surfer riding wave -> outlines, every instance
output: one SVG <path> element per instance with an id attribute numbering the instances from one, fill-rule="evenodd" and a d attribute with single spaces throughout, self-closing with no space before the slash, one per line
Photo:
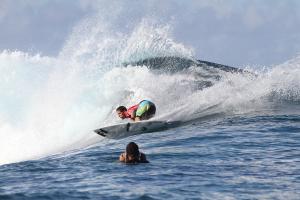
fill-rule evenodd
<path id="1" fill-rule="evenodd" d="M 128 109 L 124 106 L 119 106 L 116 110 L 116 111 L 118 115 L 121 119 L 124 119 L 128 118 L 136 122 L 137 121 L 147 120 L 151 118 L 155 115 L 156 109 L 156 108 L 155 104 L 148 100 L 144 100 L 140 102 L 140 103 L 130 107 Z"/>

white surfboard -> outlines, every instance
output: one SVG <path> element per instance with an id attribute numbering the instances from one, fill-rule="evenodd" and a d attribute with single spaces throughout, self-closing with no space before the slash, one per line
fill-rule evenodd
<path id="1" fill-rule="evenodd" d="M 175 127 L 180 122 L 176 122 L 156 121 L 143 121 L 139 122 L 136 122 L 120 124 L 101 128 L 94 130 L 96 133 L 104 137 L 112 139 L 119 139 L 134 135 L 152 132 L 160 131 L 165 130 L 172 127 Z"/>

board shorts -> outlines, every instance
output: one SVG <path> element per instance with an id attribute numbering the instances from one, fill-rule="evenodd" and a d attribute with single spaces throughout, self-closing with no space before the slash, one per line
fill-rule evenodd
<path id="1" fill-rule="evenodd" d="M 139 117 L 142 119 L 140 120 L 146 120 L 151 118 L 155 115 L 156 109 L 156 108 L 155 104 L 147 100 L 144 100 L 140 102 L 137 110 L 136 111 L 136 115 L 134 116 Z"/>

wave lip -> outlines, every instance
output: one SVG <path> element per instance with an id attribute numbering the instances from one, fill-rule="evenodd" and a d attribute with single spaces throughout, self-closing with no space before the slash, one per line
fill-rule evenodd
<path id="1" fill-rule="evenodd" d="M 134 62 L 124 62 L 123 65 L 126 66 L 130 65 L 133 66 L 146 66 L 152 69 L 158 70 L 162 69 L 165 71 L 172 72 L 176 72 L 181 71 L 188 68 L 192 66 L 197 66 L 206 69 L 206 70 L 211 69 L 218 69 L 226 72 L 241 73 L 248 72 L 245 70 L 225 65 L 202 60 L 197 60 L 188 58 L 172 56 L 168 56 L 166 57 L 154 57 L 148 58 Z"/>

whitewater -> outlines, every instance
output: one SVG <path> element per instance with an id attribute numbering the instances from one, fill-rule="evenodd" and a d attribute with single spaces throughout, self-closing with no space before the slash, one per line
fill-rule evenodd
<path id="1" fill-rule="evenodd" d="M 58 56 L 52 57 L 18 51 L 5 50 L 0 53 L 0 190 L 0 197 L 20 199 L 61 198 L 84 199 L 90 198 L 125 199 L 156 199 L 167 198 L 180 199 L 251 198 L 281 198 L 295 199 L 299 197 L 300 181 L 299 177 L 300 87 L 300 60 L 298 56 L 279 65 L 262 67 L 252 66 L 243 67 L 245 73 L 227 71 L 200 67 L 194 64 L 180 68 L 180 63 L 171 72 L 169 66 L 159 66 L 155 69 L 137 62 L 150 58 L 183 58 L 197 63 L 192 49 L 173 39 L 171 27 L 143 20 L 130 33 L 117 33 L 94 19 L 86 19 L 76 26 Z M 117 141 L 102 138 L 92 131 L 97 128 L 122 122 L 115 114 L 115 108 L 120 105 L 132 105 L 143 99 L 149 99 L 155 103 L 158 109 L 154 120 L 189 121 L 187 125 L 164 131 L 136 136 Z M 150 165 L 124 166 L 116 162 L 119 154 L 129 141 L 136 141 L 148 156 Z M 132 169 L 138 177 L 129 177 Z M 134 184 L 137 190 L 125 186 Z M 25 182 L 23 187 L 17 185 L 21 182 Z"/>

